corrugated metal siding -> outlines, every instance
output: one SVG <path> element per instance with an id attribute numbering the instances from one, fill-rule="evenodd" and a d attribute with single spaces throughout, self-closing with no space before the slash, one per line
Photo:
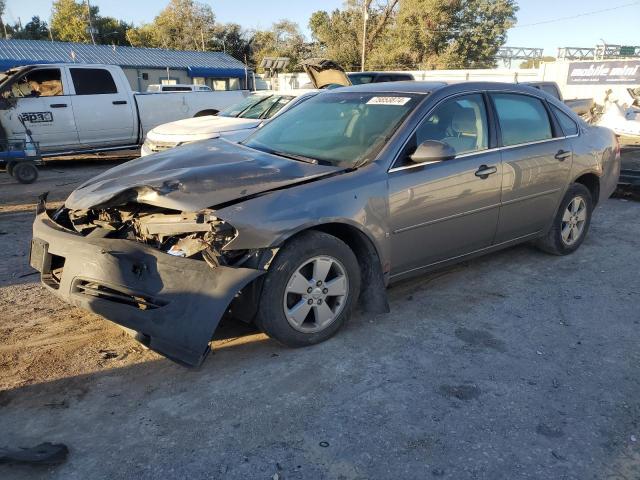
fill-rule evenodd
<path id="1" fill-rule="evenodd" d="M 4 65 L 13 62 L 17 65 L 22 64 L 45 63 L 67 63 L 71 62 L 82 63 L 109 64 L 137 68 L 178 68 L 185 69 L 189 67 L 218 68 L 245 68 L 243 63 L 224 53 L 220 52 L 181 51 L 149 48 L 139 48 L 119 46 L 83 44 L 79 43 L 26 40 L 12 40 L 0 39 L 0 63 Z"/>

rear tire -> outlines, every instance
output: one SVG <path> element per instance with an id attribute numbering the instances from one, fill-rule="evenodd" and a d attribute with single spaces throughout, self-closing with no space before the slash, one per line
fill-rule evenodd
<path id="1" fill-rule="evenodd" d="M 17 163 L 13 168 L 13 175 L 20 183 L 25 184 L 29 184 L 33 183 L 37 180 L 38 176 L 38 171 L 36 167 L 31 163 Z"/>
<path id="2" fill-rule="evenodd" d="M 287 346 L 298 347 L 319 343 L 326 340 L 335 334 L 349 318 L 358 299 L 360 291 L 360 269 L 353 251 L 343 242 L 335 237 L 322 232 L 308 231 L 297 236 L 285 245 L 277 255 L 270 267 L 263 285 L 256 322 L 259 328 L 270 337 Z"/>
<path id="3" fill-rule="evenodd" d="M 590 225 L 593 209 L 593 200 L 590 191 L 582 184 L 575 183 L 570 186 L 565 195 L 554 218 L 552 226 L 545 236 L 536 241 L 536 245 L 541 251 L 556 255 L 569 255 L 578 249 L 586 237 Z"/>

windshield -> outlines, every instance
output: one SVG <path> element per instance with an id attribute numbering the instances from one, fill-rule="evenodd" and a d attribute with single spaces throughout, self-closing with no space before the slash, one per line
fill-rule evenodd
<path id="1" fill-rule="evenodd" d="M 237 117 L 246 110 L 255 106 L 268 99 L 274 95 L 258 95 L 254 94 L 247 97 L 241 101 L 230 106 L 223 110 L 218 113 L 218 116 L 231 117 Z"/>
<path id="2" fill-rule="evenodd" d="M 275 118 L 258 130 L 243 143 L 249 147 L 286 157 L 326 164 L 351 167 L 359 165 L 374 158 L 405 117 L 419 101 L 420 95 L 399 93 L 360 93 L 356 92 L 340 93 L 336 92 L 317 95 L 282 115 Z"/>

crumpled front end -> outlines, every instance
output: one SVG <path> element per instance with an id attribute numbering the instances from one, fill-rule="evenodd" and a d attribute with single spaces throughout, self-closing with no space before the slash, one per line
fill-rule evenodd
<path id="1" fill-rule="evenodd" d="M 189 213 L 169 211 L 142 205 L 126 205 L 111 209 L 70 210 L 63 208 L 54 213 L 41 205 L 34 223 L 30 263 L 40 272 L 43 284 L 61 298 L 74 305 L 95 312 L 114 322 L 141 333 L 151 349 L 174 360 L 190 366 L 199 366 L 208 353 L 209 343 L 220 320 L 237 294 L 248 284 L 265 272 L 258 260 L 263 251 L 239 251 L 223 252 L 223 247 L 237 234 L 233 228 L 215 217 L 212 211 Z"/>

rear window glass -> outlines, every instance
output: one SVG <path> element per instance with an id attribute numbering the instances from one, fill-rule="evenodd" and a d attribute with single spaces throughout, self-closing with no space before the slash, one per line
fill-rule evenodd
<path id="1" fill-rule="evenodd" d="M 117 89 L 111 73 L 104 69 L 78 68 L 71 68 L 70 71 L 76 94 L 77 95 L 113 94 L 117 93 Z"/>
<path id="2" fill-rule="evenodd" d="M 350 80 L 353 85 L 358 85 L 372 83 L 374 79 L 375 78 L 371 75 L 363 75 L 357 74 L 359 75 L 350 75 L 348 76 Z"/>
<path id="3" fill-rule="evenodd" d="M 549 94 L 555 98 L 560 98 L 560 95 L 558 90 L 556 86 L 548 84 L 542 84 L 540 87 L 541 90 Z"/>
<path id="4" fill-rule="evenodd" d="M 541 100 L 531 96 L 514 94 L 492 94 L 502 134 L 502 142 L 504 146 L 509 146 L 549 139 L 553 138 L 551 126 L 547 112 Z"/>
<path id="5" fill-rule="evenodd" d="M 574 135 L 578 135 L 578 127 L 576 122 L 567 114 L 558 108 L 552 105 L 553 111 L 563 131 L 566 136 Z"/>

